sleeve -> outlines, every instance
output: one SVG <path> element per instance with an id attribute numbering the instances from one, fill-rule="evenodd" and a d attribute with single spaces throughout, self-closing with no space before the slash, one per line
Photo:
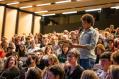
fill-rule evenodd
<path id="1" fill-rule="evenodd" d="M 89 50 L 94 49 L 97 43 L 99 38 L 99 34 L 98 31 L 95 30 L 94 29 L 90 35 L 90 37 L 91 39 L 89 44 L 86 44 L 86 45 Z"/>

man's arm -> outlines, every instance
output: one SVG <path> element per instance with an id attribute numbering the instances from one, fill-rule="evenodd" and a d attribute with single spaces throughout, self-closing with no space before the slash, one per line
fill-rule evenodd
<path id="1" fill-rule="evenodd" d="M 91 34 L 91 37 L 90 44 L 80 45 L 78 44 L 74 45 L 76 44 L 72 44 L 72 47 L 75 48 L 81 48 L 92 49 L 96 46 L 99 36 L 98 32 L 97 34 L 96 31 L 92 31 L 94 32 Z"/>
<path id="2" fill-rule="evenodd" d="M 87 46 L 85 45 L 73 44 L 72 43 L 72 47 L 75 48 L 87 48 Z"/>

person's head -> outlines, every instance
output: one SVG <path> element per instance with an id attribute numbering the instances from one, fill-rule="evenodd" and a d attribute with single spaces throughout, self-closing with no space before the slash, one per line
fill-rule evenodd
<path id="1" fill-rule="evenodd" d="M 81 79 L 99 79 L 96 73 L 92 70 L 87 70 L 83 71 L 82 76 L 81 74 Z"/>
<path id="2" fill-rule="evenodd" d="M 64 30 L 63 34 L 64 33 L 66 35 L 70 34 L 69 33 L 69 31 L 68 30 Z"/>
<path id="3" fill-rule="evenodd" d="M 3 42 L 7 41 L 7 39 L 4 35 L 2 38 L 1 36 L 1 41 Z"/>
<path id="4" fill-rule="evenodd" d="M 34 48 L 36 47 L 35 40 L 33 40 L 29 43 L 31 43 L 31 47 Z"/>
<path id="5" fill-rule="evenodd" d="M 114 46 L 114 40 L 112 39 L 110 39 L 106 42 L 108 42 L 108 47 L 113 48 Z"/>
<path id="6" fill-rule="evenodd" d="M 26 46 L 24 44 L 20 44 L 22 45 L 19 45 L 19 50 L 21 51 L 25 51 L 26 50 Z"/>
<path id="7" fill-rule="evenodd" d="M 68 54 L 67 53 L 70 49 L 70 44 L 68 42 L 64 42 L 62 45 L 62 50 L 64 54 Z"/>
<path id="8" fill-rule="evenodd" d="M 101 65 L 104 71 L 107 71 L 108 70 L 110 65 L 112 64 L 111 59 L 111 53 L 109 52 L 104 52 L 103 55 L 102 53 L 100 57 Z"/>
<path id="9" fill-rule="evenodd" d="M 57 57 L 58 56 L 56 56 L 52 54 L 48 56 L 48 62 L 49 66 L 54 65 L 59 63 L 59 61 Z"/>
<path id="10" fill-rule="evenodd" d="M 15 56 L 9 56 L 6 61 L 5 64 L 4 69 L 10 68 L 17 65 L 17 61 Z"/>
<path id="11" fill-rule="evenodd" d="M 114 29 L 114 25 L 110 25 L 110 29 L 114 30 L 112 29 Z"/>
<path id="12" fill-rule="evenodd" d="M 38 50 L 34 52 L 35 54 L 38 58 L 39 59 L 41 59 L 44 54 L 43 50 Z"/>
<path id="13" fill-rule="evenodd" d="M 119 26 L 116 30 L 116 33 L 119 34 Z"/>
<path id="14" fill-rule="evenodd" d="M 7 52 L 12 53 L 10 52 L 15 52 L 16 48 L 15 44 L 12 42 L 10 42 L 9 45 Z"/>
<path id="15" fill-rule="evenodd" d="M 4 41 L 2 41 L 1 45 L 3 49 L 8 47 L 9 45 L 10 44 L 6 41 L 2 42 Z"/>
<path id="16" fill-rule="evenodd" d="M 76 64 L 79 57 L 79 51 L 75 49 L 72 49 L 68 52 L 67 59 L 70 64 Z"/>
<path id="17" fill-rule="evenodd" d="M 119 65 L 111 65 L 109 69 L 109 75 L 110 79 L 118 79 L 119 77 Z"/>
<path id="18" fill-rule="evenodd" d="M 117 51 L 115 51 L 115 52 L 111 54 L 111 59 L 114 65 L 119 65 L 119 50 Z"/>
<path id="19" fill-rule="evenodd" d="M 64 72 L 63 68 L 60 68 L 62 67 L 58 65 L 54 65 L 50 67 L 45 71 L 48 73 L 44 74 L 46 76 L 42 79 L 64 79 Z"/>
<path id="20" fill-rule="evenodd" d="M 25 35 L 24 35 L 22 36 L 21 37 L 21 41 L 25 41 Z"/>
<path id="21" fill-rule="evenodd" d="M 71 38 L 72 39 L 77 39 L 78 36 L 77 35 L 76 31 L 72 31 L 70 32 Z"/>
<path id="22" fill-rule="evenodd" d="M 98 44 L 104 44 L 104 43 L 103 39 L 99 37 L 98 42 Z"/>
<path id="23" fill-rule="evenodd" d="M 94 17 L 90 14 L 84 14 L 81 18 L 83 28 L 86 29 L 91 28 L 89 27 L 94 26 L 94 21 L 95 23 Z"/>
<path id="24" fill-rule="evenodd" d="M 53 47 L 51 45 L 47 45 L 45 49 L 45 54 L 49 54 L 47 55 L 53 54 Z"/>
<path id="25" fill-rule="evenodd" d="M 44 35 L 42 39 L 43 46 L 44 44 L 45 46 L 49 44 L 49 40 L 47 35 Z"/>
<path id="26" fill-rule="evenodd" d="M 3 75 L 2 73 L 0 79 L 15 79 L 19 79 L 20 71 L 18 67 L 14 66 L 10 68 L 5 72 L 3 72 Z M 3 78 L 1 78 L 1 77 L 2 77 Z"/>
<path id="27" fill-rule="evenodd" d="M 27 37 L 26 38 L 26 43 L 30 43 L 31 39 L 29 36 Z"/>
<path id="28" fill-rule="evenodd" d="M 37 69 L 33 67 L 34 68 L 31 67 L 28 71 L 27 76 L 26 74 L 26 79 L 42 79 L 41 72 L 41 70 L 39 69 Z"/>
<path id="29" fill-rule="evenodd" d="M 96 48 L 95 49 L 96 55 L 100 55 L 99 56 L 104 52 L 105 52 L 105 48 L 103 44 L 97 44 Z"/>
<path id="30" fill-rule="evenodd" d="M 29 56 L 28 54 L 28 57 L 26 61 L 27 66 L 32 67 L 36 66 L 36 65 L 38 61 L 38 57 L 34 54 L 30 54 Z"/>

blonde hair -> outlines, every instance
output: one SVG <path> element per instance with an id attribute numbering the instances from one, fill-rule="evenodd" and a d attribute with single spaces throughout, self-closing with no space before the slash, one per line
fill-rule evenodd
<path id="1" fill-rule="evenodd" d="M 48 56 L 48 60 L 51 60 L 53 63 L 53 65 L 58 64 L 59 64 L 59 61 L 56 55 L 54 54 L 52 54 Z"/>
<path id="2" fill-rule="evenodd" d="M 82 76 L 81 74 L 81 79 L 99 79 L 96 73 L 92 70 L 87 70 L 83 71 Z"/>

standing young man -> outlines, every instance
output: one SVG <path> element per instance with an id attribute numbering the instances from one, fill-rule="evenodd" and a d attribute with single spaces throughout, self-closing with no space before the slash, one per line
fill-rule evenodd
<path id="1" fill-rule="evenodd" d="M 79 48 L 80 54 L 80 65 L 86 69 L 88 69 L 92 68 L 95 62 L 96 58 L 96 56 L 94 50 L 96 45 L 98 41 L 99 35 L 98 31 L 97 31 L 93 28 L 94 24 L 95 21 L 93 16 L 89 14 L 84 14 L 81 18 L 83 29 L 83 30 L 80 35 L 79 42 L 79 44 L 77 45 L 72 45 L 72 47 L 74 47 Z"/>

